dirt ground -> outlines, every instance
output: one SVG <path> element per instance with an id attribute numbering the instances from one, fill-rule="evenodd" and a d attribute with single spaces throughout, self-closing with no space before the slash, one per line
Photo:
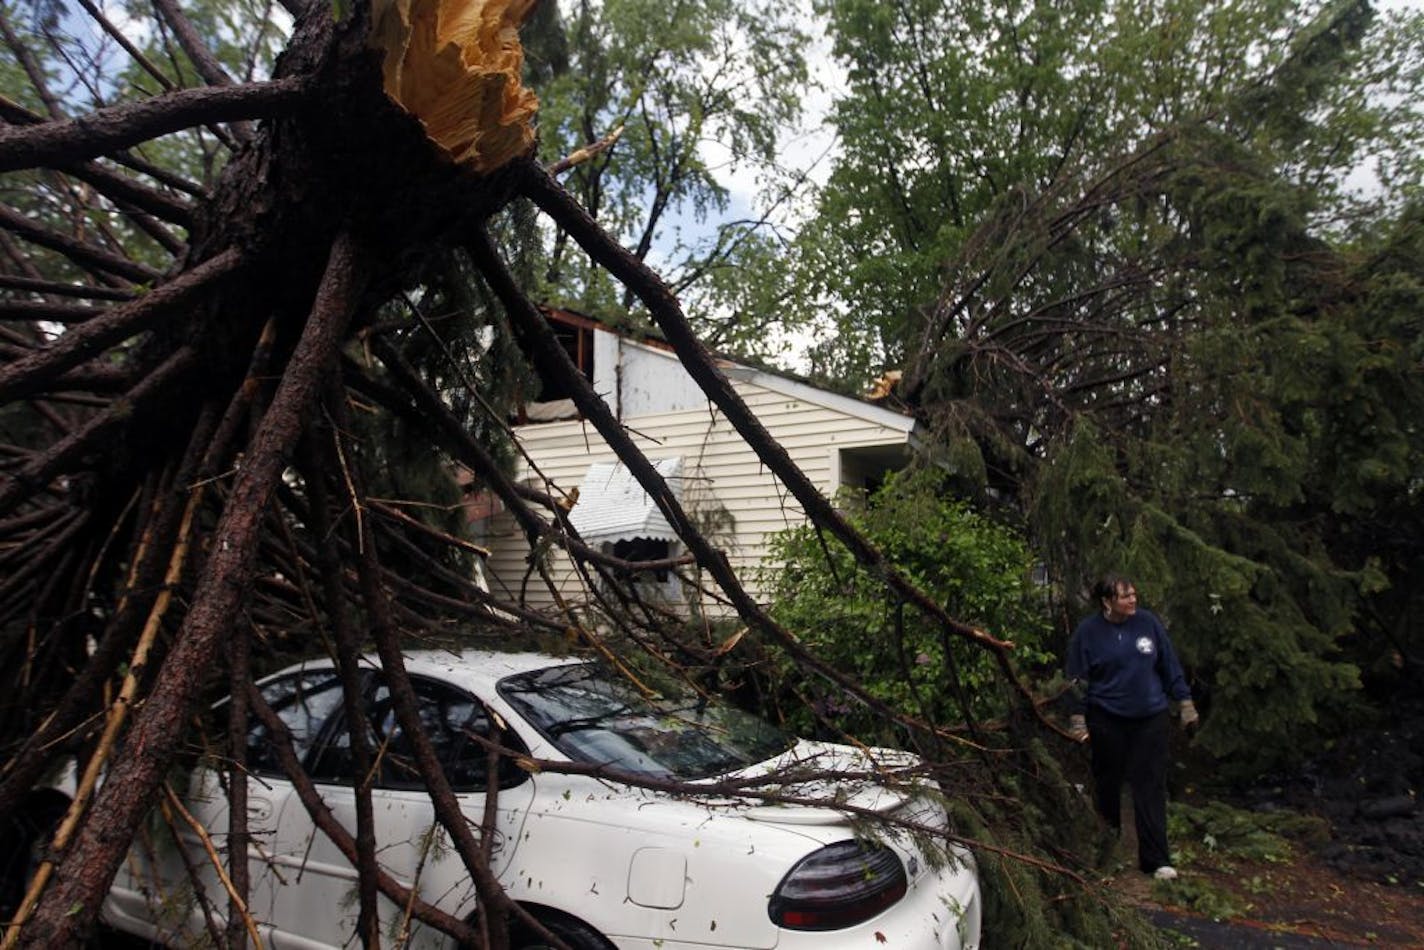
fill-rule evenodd
<path id="1" fill-rule="evenodd" d="M 1336 945 L 1374 947 L 1424 948 L 1424 889 L 1406 884 L 1386 884 L 1345 874 L 1308 850 L 1300 849 L 1287 862 L 1271 863 L 1232 859 L 1211 862 L 1193 861 L 1181 867 L 1182 878 L 1177 884 L 1161 885 L 1134 871 L 1124 872 L 1116 884 L 1139 906 L 1148 909 L 1158 908 L 1189 916 L 1211 916 L 1189 902 L 1192 896 L 1205 892 L 1228 895 L 1239 905 L 1241 912 L 1228 918 L 1231 923 L 1270 934 L 1296 934 L 1327 940 Z M 1222 947 L 1241 945 L 1239 939 L 1226 937 Z"/>
<path id="2" fill-rule="evenodd" d="M 1231 807 L 1256 816 L 1303 816 L 1304 826 L 1296 826 L 1285 851 L 1234 847 L 1205 848 L 1200 827 L 1194 836 L 1175 832 L 1172 844 L 1181 874 L 1179 881 L 1160 885 L 1133 870 L 1120 873 L 1115 884 L 1145 909 L 1230 921 L 1236 928 L 1236 942 L 1224 937 L 1221 947 L 1243 947 L 1242 934 L 1295 934 L 1322 940 L 1316 946 L 1424 948 L 1424 805 L 1416 794 L 1424 785 L 1424 690 L 1414 681 L 1394 696 L 1387 719 L 1330 744 L 1329 749 L 1292 773 L 1264 776 L 1254 786 L 1231 797 Z M 1185 806 L 1209 806 L 1210 795 L 1177 789 Z M 1130 817 L 1126 818 L 1125 853 L 1135 854 Z M 1196 946 L 1217 946 L 1202 939 Z"/>
<path id="3" fill-rule="evenodd" d="M 1136 844 L 1129 801 L 1124 801 L 1124 835 L 1118 852 L 1125 867 L 1106 882 L 1155 919 L 1173 917 L 1217 921 L 1229 927 L 1179 928 L 1192 931 L 1195 939 L 1180 937 L 1178 944 L 1210 950 L 1240 950 L 1245 947 L 1363 947 L 1424 949 L 1424 881 L 1418 874 L 1417 855 L 1360 845 L 1373 836 L 1358 820 L 1331 821 L 1312 809 L 1325 837 L 1290 842 L 1285 852 L 1271 855 L 1269 859 L 1248 857 L 1230 849 L 1209 853 L 1196 842 L 1173 840 L 1180 878 L 1173 882 L 1157 882 L 1135 870 Z M 1424 812 L 1400 819 L 1417 828 L 1424 825 Z M 1340 859 L 1361 852 L 1368 852 L 1369 861 Z M 1308 939 L 1286 944 L 1284 934 Z"/>

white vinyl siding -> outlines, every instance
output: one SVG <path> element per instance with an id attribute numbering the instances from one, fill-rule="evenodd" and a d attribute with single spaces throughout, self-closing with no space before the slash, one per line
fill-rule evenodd
<path id="1" fill-rule="evenodd" d="M 765 555 L 768 535 L 805 522 L 801 507 L 721 414 L 706 406 L 623 419 L 629 435 L 649 459 L 682 458 L 682 504 L 713 545 L 725 551 L 735 572 L 753 597 L 761 599 L 752 574 Z M 841 451 L 870 446 L 906 446 L 913 423 L 886 410 L 843 399 L 855 412 L 844 411 L 839 396 L 823 405 L 746 380 L 734 380 L 734 386 L 760 422 L 812 482 L 829 498 L 836 493 Z M 525 453 L 534 460 L 547 485 L 522 462 L 518 477 L 554 495 L 579 485 L 590 464 L 617 458 L 592 426 L 579 420 L 522 426 L 516 431 Z M 507 511 L 495 517 L 484 542 L 493 550 L 487 565 L 491 589 L 497 597 L 515 596 L 527 569 L 528 547 Z M 550 571 L 562 598 L 573 604 L 585 603 L 583 585 L 561 553 L 550 554 Z M 553 600 L 536 574 L 525 587 L 526 604 L 538 608 L 552 607 Z M 726 613 L 725 609 L 703 604 L 708 614 Z M 816 392 L 803 384 L 793 384 L 806 393 Z"/>

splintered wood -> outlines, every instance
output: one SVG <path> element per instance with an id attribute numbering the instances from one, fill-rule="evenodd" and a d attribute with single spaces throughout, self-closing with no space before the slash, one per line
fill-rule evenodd
<path id="1" fill-rule="evenodd" d="M 535 136 L 532 121 L 538 105 L 536 96 L 521 84 L 523 53 L 517 30 L 533 9 L 535 0 L 378 0 L 373 5 L 372 45 L 383 53 L 384 88 L 388 96 L 420 120 L 431 138 L 457 163 L 477 173 L 487 173 L 532 150 Z"/>

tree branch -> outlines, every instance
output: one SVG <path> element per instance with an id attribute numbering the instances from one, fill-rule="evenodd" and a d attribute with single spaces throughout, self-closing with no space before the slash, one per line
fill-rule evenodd
<path id="1" fill-rule="evenodd" d="M 58 252 L 92 273 L 114 275 L 130 282 L 139 284 L 154 283 L 162 276 L 159 272 L 126 256 L 111 253 L 84 242 L 54 232 L 5 205 L 0 205 L 0 226 L 30 242 Z"/>
<path id="2" fill-rule="evenodd" d="M 131 290 L 109 287 L 101 287 L 57 282 L 8 274 L 0 274 L 0 289 L 18 290 L 22 292 L 78 299 L 125 301 L 134 299 L 135 293 Z"/>
<path id="3" fill-rule="evenodd" d="M 47 347 L 0 369 L 0 403 L 41 391 L 56 375 L 74 367 L 121 341 L 149 329 L 176 309 L 190 305 L 195 297 L 236 272 L 243 263 L 242 254 L 236 249 L 230 248 L 128 304 L 122 305 L 63 334 Z"/>
<path id="4" fill-rule="evenodd" d="M 191 349 L 181 348 L 141 380 L 129 393 L 126 399 L 117 401 L 85 424 L 82 428 L 65 437 L 15 472 L 0 477 L 0 515 L 7 514 L 21 502 L 43 488 L 57 475 L 66 473 L 86 452 L 94 448 L 127 421 L 134 412 L 151 410 L 150 403 L 163 393 L 169 383 L 194 365 L 196 354 Z"/>
<path id="5" fill-rule="evenodd" d="M 173 30 L 182 49 L 196 68 L 199 74 L 209 86 L 226 88 L 232 86 L 233 81 L 207 48 L 189 20 L 171 0 L 153 0 L 154 7 Z M 244 122 L 234 122 L 233 133 L 240 143 L 249 143 L 252 136 L 251 128 Z"/>
<path id="6" fill-rule="evenodd" d="M 35 126 L 0 129 L 0 172 L 90 159 L 200 124 L 247 119 L 269 118 L 289 113 L 297 107 L 304 96 L 303 79 L 294 77 L 267 82 L 228 87 L 181 90 L 139 102 L 127 103 L 97 111 L 80 118 L 48 122 Z"/>
<path id="7" fill-rule="evenodd" d="M 87 822 L 63 864 L 59 880 L 41 902 L 25 939 L 33 946 L 71 945 L 90 927 L 125 850 L 107 845 L 114 834 L 129 840 L 151 804 L 176 749 L 182 726 L 220 643 L 237 616 L 252 579 L 261 518 L 298 437 L 325 370 L 332 366 L 350 320 L 360 284 L 355 249 L 344 232 L 332 247 L 327 268 L 303 333 L 269 408 L 262 419 L 219 522 L 203 575 L 163 671 L 139 712 L 123 758 L 115 763 L 95 805 L 105 822 Z"/>

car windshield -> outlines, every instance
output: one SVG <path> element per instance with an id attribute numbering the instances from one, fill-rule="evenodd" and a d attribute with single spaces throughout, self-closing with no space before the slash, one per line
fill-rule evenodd
<path id="1" fill-rule="evenodd" d="M 562 752 L 573 761 L 610 766 L 622 771 L 688 780 L 728 773 L 767 760 L 790 748 L 794 740 L 779 729 L 743 711 L 696 696 L 647 698 L 629 684 L 593 665 L 565 665 L 507 677 L 498 684 L 499 693 Z"/>

